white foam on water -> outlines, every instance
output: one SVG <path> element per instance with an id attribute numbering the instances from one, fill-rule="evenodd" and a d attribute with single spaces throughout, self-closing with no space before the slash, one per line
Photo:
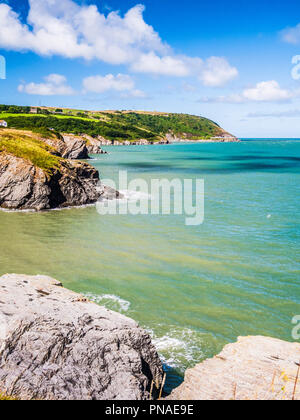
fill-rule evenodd
<path id="1" fill-rule="evenodd" d="M 13 209 L 0 208 L 0 211 L 7 213 L 36 213 L 36 211 L 34 210 L 29 209 L 25 210 Z"/>
<path id="2" fill-rule="evenodd" d="M 151 195 L 145 192 L 139 191 L 138 191 L 123 190 L 119 192 L 125 197 L 123 198 L 127 201 L 149 200 L 151 199 Z M 123 199 L 119 200 L 122 201 L 122 200 Z"/>
<path id="3" fill-rule="evenodd" d="M 0 211 L 7 213 L 26 213 L 39 214 L 56 211 L 57 212 L 68 210 L 77 209 L 82 209 L 91 207 L 95 207 L 96 203 L 91 203 L 93 204 L 87 204 L 75 206 L 59 207 L 56 208 L 39 210 L 39 211 L 32 209 L 24 209 L 26 210 L 18 209 L 10 209 L 0 208 Z"/>
<path id="4" fill-rule="evenodd" d="M 148 331 L 152 337 L 152 341 L 158 352 L 163 362 L 169 367 L 178 369 L 183 372 L 189 365 L 198 363 L 203 355 L 201 348 L 201 336 L 197 332 L 187 328 L 172 327 L 165 335 L 158 336 L 151 330 Z"/>
<path id="5" fill-rule="evenodd" d="M 90 300 L 96 303 L 106 307 L 109 309 L 114 310 L 118 312 L 127 312 L 129 309 L 131 304 L 130 302 L 125 300 L 118 296 L 110 294 L 98 295 L 97 295 L 90 293 L 84 293 L 83 295 L 89 299 Z"/>

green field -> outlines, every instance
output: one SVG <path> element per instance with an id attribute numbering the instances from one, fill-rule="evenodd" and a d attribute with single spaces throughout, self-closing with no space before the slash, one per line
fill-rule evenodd
<path id="1" fill-rule="evenodd" d="M 36 118 L 37 116 L 45 118 L 47 118 L 47 115 L 39 114 L 34 114 L 16 113 L 0 112 L 0 119 L 4 119 L 5 120 L 8 118 L 15 118 L 19 117 L 32 118 Z M 69 118 L 83 120 L 87 121 L 91 121 L 91 118 L 85 117 L 71 116 L 65 115 L 61 115 L 55 114 L 55 118 L 62 119 L 67 119 Z"/>

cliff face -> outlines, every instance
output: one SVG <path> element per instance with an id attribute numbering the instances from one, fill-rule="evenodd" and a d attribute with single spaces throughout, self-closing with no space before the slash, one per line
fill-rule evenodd
<path id="1" fill-rule="evenodd" d="M 63 158 L 63 156 L 84 156 L 80 153 L 87 153 L 85 140 L 78 141 L 74 139 L 69 143 L 55 137 L 47 139 L 41 138 L 29 132 L 21 132 L 14 130 L 6 130 L 0 133 L 0 208 L 26 210 L 24 209 L 41 210 L 62 207 L 85 205 L 95 203 L 103 194 L 107 198 L 114 198 L 119 197 L 119 193 L 107 189 L 100 183 L 98 170 L 86 163 Z"/>
<path id="2" fill-rule="evenodd" d="M 61 400 L 138 400 L 149 399 L 149 391 L 153 379 L 158 388 L 162 381 L 163 370 L 160 360 L 148 334 L 131 319 L 108 310 L 88 301 L 80 295 L 64 289 L 58 281 L 42 276 L 31 277 L 22 275 L 6 275 L 0 278 L 1 299 L 0 304 L 0 391 L 4 394 L 24 399 Z"/>
<path id="3" fill-rule="evenodd" d="M 86 142 L 86 146 L 89 154 L 107 154 L 101 147 L 102 143 L 101 139 L 90 137 L 92 136 L 84 135 L 83 138 L 84 138 Z"/>
<path id="4" fill-rule="evenodd" d="M 89 158 L 87 146 L 86 141 L 82 138 L 78 136 L 68 135 L 64 134 L 60 139 L 54 137 L 52 138 L 42 138 L 41 140 L 55 149 L 58 153 L 58 155 L 66 159 L 73 159 L 71 160 L 80 159 L 87 159 Z"/>
<path id="5" fill-rule="evenodd" d="M 0 155 L 0 207 L 10 209 L 26 209 L 41 210 L 59 207 L 74 206 L 95 203 L 101 195 L 99 188 L 99 174 L 94 168 L 87 164 L 82 162 L 68 161 L 62 161 L 59 169 L 55 169 L 52 174 L 48 174 L 28 161 L 9 154 L 1 154 Z"/>
<path id="6" fill-rule="evenodd" d="M 186 372 L 184 383 L 176 389 L 172 393 L 167 399 L 174 400 L 293 400 L 300 400 L 300 384 L 296 381 L 299 373 L 300 355 L 300 344 L 285 342 L 271 337 L 247 337 L 239 338 L 238 343 L 227 345 L 219 355 L 202 363 Z M 298 380 L 300 381 L 300 374 Z"/>

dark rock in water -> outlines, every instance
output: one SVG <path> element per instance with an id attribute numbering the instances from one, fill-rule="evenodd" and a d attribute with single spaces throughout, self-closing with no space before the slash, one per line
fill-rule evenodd
<path id="1" fill-rule="evenodd" d="M 100 200 L 109 200 L 120 199 L 124 198 L 124 195 L 110 187 L 102 185 L 101 187 L 101 191 Z"/>
<path id="2" fill-rule="evenodd" d="M 115 313 L 90 302 L 82 296 L 62 288 L 60 283 L 50 278 L 42 276 L 31 277 L 11 274 L 0 278 L 1 297 L 0 302 L 0 388 L 2 393 L 22 399 L 55 400 L 149 400 L 152 380 L 160 387 L 163 374 L 162 364 L 148 334 L 132 320 L 122 315 Z"/>

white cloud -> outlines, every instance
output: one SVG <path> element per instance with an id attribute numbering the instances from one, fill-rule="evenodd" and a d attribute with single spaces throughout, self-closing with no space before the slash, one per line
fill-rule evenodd
<path id="1" fill-rule="evenodd" d="M 179 56 L 167 56 L 161 57 L 151 51 L 150 53 L 141 55 L 132 65 L 131 69 L 136 72 L 161 75 L 181 77 L 192 76 L 197 76 L 202 83 L 206 86 L 213 87 L 218 87 L 223 86 L 238 76 L 238 70 L 230 65 L 226 59 L 221 57 L 211 57 L 206 60 L 197 57 Z"/>
<path id="2" fill-rule="evenodd" d="M 73 95 L 75 92 L 71 87 L 66 84 L 67 80 L 63 75 L 55 74 L 51 74 L 44 78 L 45 82 L 38 84 L 33 82 L 26 84 L 20 84 L 18 87 L 18 91 L 22 93 L 26 93 L 32 95 L 50 96 L 55 95 L 63 95 L 61 96 L 69 95 Z"/>
<path id="3" fill-rule="evenodd" d="M 146 94 L 142 91 L 135 88 L 135 84 L 133 79 L 128 75 L 123 74 L 119 74 L 116 76 L 110 74 L 103 76 L 99 75 L 87 77 L 83 81 L 84 92 L 86 93 L 90 92 L 97 93 L 102 93 L 110 91 L 120 92 L 122 98 L 145 98 Z"/>
<path id="4" fill-rule="evenodd" d="M 285 101 L 292 98 L 293 94 L 292 92 L 281 88 L 278 82 L 274 80 L 270 81 L 260 82 L 255 87 L 247 89 L 243 91 L 242 97 L 250 101 L 264 102 Z"/>
<path id="5" fill-rule="evenodd" d="M 132 70 L 136 72 L 144 73 L 148 73 L 160 75 L 178 76 L 179 77 L 187 76 L 190 74 L 190 70 L 184 62 L 184 61 L 178 58 L 169 56 L 160 57 L 153 52 L 149 52 L 151 53 L 141 55 L 138 60 L 135 61 L 132 66 Z"/>
<path id="6" fill-rule="evenodd" d="M 130 96 L 136 98 L 146 98 L 146 93 L 141 90 L 137 89 L 135 89 L 130 92 Z"/>
<path id="7" fill-rule="evenodd" d="M 128 99 L 132 98 L 137 99 L 143 99 L 147 98 L 147 94 L 143 91 L 141 90 L 135 89 L 126 93 L 121 94 L 121 97 L 124 99 Z"/>
<path id="8" fill-rule="evenodd" d="M 65 76 L 58 74 L 50 74 L 44 78 L 45 81 L 49 83 L 57 86 L 65 84 L 67 80 Z"/>
<path id="9" fill-rule="evenodd" d="M 238 76 L 238 70 L 230 65 L 226 59 L 221 57 L 211 57 L 204 62 L 204 67 L 202 72 L 199 77 L 205 86 L 216 87 L 224 86 L 227 83 L 234 79 Z"/>
<path id="10" fill-rule="evenodd" d="M 249 88 L 245 89 L 242 93 L 238 94 L 234 94 L 227 96 L 222 96 L 215 98 L 203 98 L 200 102 L 233 103 L 258 102 L 285 102 L 290 100 L 295 97 L 299 96 L 300 92 L 298 91 L 293 91 L 282 89 L 277 81 L 272 80 L 270 81 L 265 81 L 257 83 L 254 87 Z"/>
<path id="11" fill-rule="evenodd" d="M 297 26 L 290 28 L 288 28 L 284 30 L 281 32 L 282 38 L 285 42 L 292 44 L 300 44 L 300 22 Z"/>
<path id="12" fill-rule="evenodd" d="M 155 51 L 162 54 L 167 52 L 168 46 L 163 43 L 152 27 L 144 22 L 143 16 L 144 6 L 138 5 L 128 11 L 123 18 L 116 12 L 109 13 L 107 17 L 99 12 L 95 5 L 87 6 L 80 6 L 71 0 L 29 0 L 30 9 L 27 22 L 32 28 L 21 23 L 17 14 L 7 4 L 0 4 L 0 47 L 16 50 L 29 50 L 41 55 L 60 55 L 70 58 L 98 59 L 113 64 L 122 64 L 131 62 L 144 51 Z"/>
<path id="13" fill-rule="evenodd" d="M 0 48 L 17 51 L 32 51 L 40 55 L 48 56 L 57 55 L 69 58 L 83 58 L 87 60 L 95 59 L 116 65 L 124 64 L 129 66 L 131 70 L 136 72 L 179 77 L 196 76 L 207 86 L 221 86 L 230 81 L 238 75 L 238 71 L 228 63 L 226 59 L 217 57 L 212 57 L 204 61 L 200 58 L 194 57 L 180 56 L 173 53 L 171 47 L 162 41 L 159 35 L 152 26 L 146 23 L 143 16 L 144 6 L 138 5 L 130 9 L 123 17 L 118 12 L 111 12 L 107 15 L 100 13 L 96 5 L 79 5 L 71 0 L 29 0 L 30 7 L 26 24 L 22 23 L 18 15 L 6 4 L 0 4 Z"/>
<path id="14" fill-rule="evenodd" d="M 109 74 L 105 76 L 96 75 L 98 76 L 92 76 L 88 77 L 83 80 L 83 85 L 86 92 L 90 92 L 101 93 L 112 90 L 117 91 L 128 91 L 134 89 L 134 81 L 129 75 L 119 74 L 116 76 Z"/>

